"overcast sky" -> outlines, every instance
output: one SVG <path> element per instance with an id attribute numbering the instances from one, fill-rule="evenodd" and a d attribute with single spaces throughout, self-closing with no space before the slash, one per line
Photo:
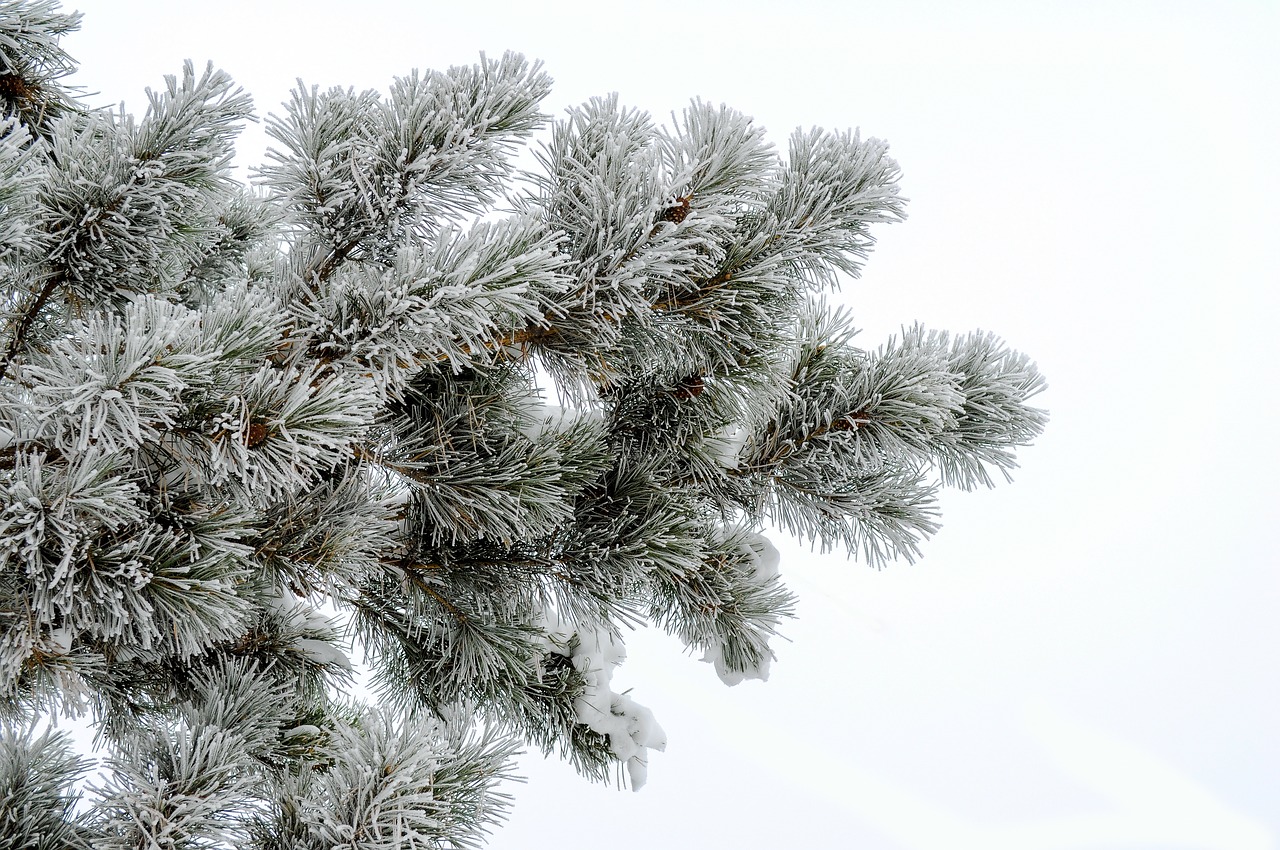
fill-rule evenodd
<path id="1" fill-rule="evenodd" d="M 512 822 L 491 842 L 494 850 L 706 848 L 857 848 L 861 850 L 1039 850 L 1043 848 L 1275 848 L 1280 837 L 1280 514 L 1276 418 L 1280 148 L 1280 2 L 823 2 L 511 3 L 80 0 L 84 29 L 66 42 L 96 103 L 144 107 L 143 91 L 189 59 L 221 65 L 254 95 L 260 115 L 277 109 L 294 82 L 385 88 L 392 76 L 514 49 L 543 60 L 557 82 L 548 111 L 616 90 L 624 103 L 664 116 L 696 96 L 750 113 L 782 144 L 795 126 L 853 127 L 890 141 L 910 203 L 907 223 L 882 228 L 863 277 L 843 289 L 870 347 L 912 321 L 947 330 L 991 329 L 1033 356 L 1049 378 L 1050 426 L 1011 486 L 944 499 L 944 527 L 917 562 L 876 571 L 838 555 L 819 556 L 775 534 L 785 578 L 802 600 L 769 682 L 725 688 L 710 669 L 659 636 L 636 635 L 614 684 L 654 710 L 670 737 L 639 794 L 586 785 L 566 766 L 527 758 Z M 245 134 L 242 163 L 261 162 L 264 138 L 256 127 Z"/>

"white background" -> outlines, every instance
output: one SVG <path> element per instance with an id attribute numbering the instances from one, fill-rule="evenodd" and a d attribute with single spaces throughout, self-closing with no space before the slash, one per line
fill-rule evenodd
<path id="1" fill-rule="evenodd" d="M 670 736 L 668 751 L 651 759 L 649 785 L 638 794 L 584 784 L 565 766 L 528 757 L 513 817 L 492 848 L 797 848 L 1036 850 L 1040 848 L 1274 848 L 1280 832 L 1280 580 L 1277 576 L 1277 298 L 1280 3 L 1270 2 L 827 2 L 503 3 L 81 0 L 85 29 L 67 40 L 94 103 L 144 109 L 143 89 L 188 60 L 214 60 L 254 95 L 261 115 L 276 109 L 294 82 L 384 88 L 393 75 L 515 49 L 544 60 L 557 82 L 547 112 L 611 91 L 662 118 L 697 96 L 751 113 L 781 144 L 794 126 L 854 127 L 889 140 L 903 168 L 910 220 L 884 229 L 863 277 L 844 288 L 870 347 L 911 321 L 958 331 L 990 328 L 1033 356 L 1050 379 L 1051 424 L 1011 486 L 945 498 L 945 526 L 918 563 L 875 571 L 837 555 L 819 556 L 773 535 L 802 606 L 768 682 L 724 688 L 711 670 L 659 636 L 638 635 L 614 683 L 654 709 Z M 265 142 L 257 126 L 246 132 L 240 163 L 260 163 Z"/>

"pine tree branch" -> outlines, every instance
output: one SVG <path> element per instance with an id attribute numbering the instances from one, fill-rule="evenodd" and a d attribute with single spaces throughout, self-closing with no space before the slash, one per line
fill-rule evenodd
<path id="1" fill-rule="evenodd" d="M 413 586 L 427 594 L 437 601 L 460 623 L 467 623 L 468 616 L 416 573 L 420 571 L 428 571 L 442 569 L 441 565 L 420 563 L 403 559 L 383 562 L 399 569 L 408 579 Z"/>
<path id="2" fill-rule="evenodd" d="M 348 240 L 341 245 L 333 246 L 321 260 L 308 269 L 305 278 L 313 293 L 317 292 L 316 284 L 326 281 L 345 261 L 367 235 L 362 233 Z"/>
<path id="3" fill-rule="evenodd" d="M 526 348 L 561 335 L 561 330 L 552 324 L 552 316 L 546 315 L 547 324 L 543 326 L 531 325 L 484 343 L 483 350 L 493 353 L 508 348 Z M 689 295 L 672 297 L 653 302 L 648 308 L 655 312 L 672 312 L 692 306 L 712 292 L 723 287 L 733 279 L 733 272 L 725 271 L 715 276 L 694 283 L 694 289 Z M 598 317 L 608 324 L 617 325 L 622 319 L 609 313 L 603 313 Z M 436 362 L 447 362 L 450 358 L 449 354 L 440 354 Z M 462 346 L 462 354 L 469 355 L 474 353 L 468 346 Z"/>
<path id="4" fill-rule="evenodd" d="M 877 421 L 868 411 L 861 410 L 833 419 L 828 425 L 821 425 L 797 438 L 785 440 L 777 440 L 779 430 L 777 420 L 771 421 L 766 432 L 764 442 L 768 444 L 776 441 L 778 446 L 777 450 L 753 466 L 749 471 L 754 472 L 762 471 L 776 466 L 803 446 L 834 431 L 853 431 Z"/>
<path id="5" fill-rule="evenodd" d="M 947 347 L 932 335 L 872 356 L 843 345 L 853 331 L 807 307 L 815 292 L 858 269 L 872 243 L 866 228 L 902 217 L 894 165 L 878 141 L 816 131 L 794 137 L 789 166 L 745 116 L 696 105 L 674 137 L 608 98 L 576 111 L 538 158 L 547 173 L 502 222 L 464 222 L 491 211 L 512 171 L 510 147 L 544 120 L 534 109 L 548 82 L 518 58 L 397 82 L 392 95 L 299 89 L 287 119 L 274 119 L 265 198 L 231 182 L 232 137 L 250 106 L 221 71 L 170 78 L 141 122 L 93 111 L 59 124 L 49 145 L 6 136 L 0 171 L 0 242 L 36 274 L 10 279 L 0 329 L 0 387 L 8 405 L 0 441 L 0 548 L 11 566 L 3 672 L 25 721 L 71 687 L 92 704 L 124 778 L 91 818 L 116 836 L 245 844 L 229 832 L 255 820 L 261 847 L 405 840 L 400 813 L 415 812 L 413 841 L 461 847 L 480 843 L 499 749 L 468 745 L 441 712 L 361 713 L 324 694 L 347 660 L 309 599 L 335 601 L 404 709 L 474 703 L 494 730 L 505 725 L 602 780 L 613 763 L 643 764 L 647 750 L 597 669 L 614 664 L 621 626 L 649 622 L 712 654 L 722 676 L 761 673 L 772 655 L 767 642 L 792 605 L 754 531 L 767 522 L 879 562 L 933 532 L 935 511 L 925 463 L 937 458 L 944 483 L 985 480 L 984 463 L 1005 471 L 1043 419 L 1023 403 L 1041 385 L 1032 365 L 983 336 Z M 37 60 L 0 68 L 0 109 L 54 104 L 58 36 L 74 20 L 48 17 L 57 0 L 0 0 L 0 43 L 15 27 L 11 7 L 39 12 L 17 42 Z M 270 671 L 271 699 L 253 676 L 225 675 L 191 698 L 198 671 L 226 659 Z M 533 389 L 534 358 L 575 398 L 556 414 Z M 188 785 L 153 788 L 157 765 Z M 613 731 L 640 746 L 638 757 L 620 754 Z M 580 700 L 611 724 L 590 723 Z M 280 810 L 263 824 L 257 806 Z"/>
<path id="6" fill-rule="evenodd" d="M 725 270 L 712 277 L 694 282 L 694 287 L 691 292 L 683 296 L 674 296 L 654 303 L 651 308 L 656 311 L 673 312 L 693 305 L 710 294 L 722 288 L 733 279 L 734 273 L 730 270 Z"/>
<path id="7" fill-rule="evenodd" d="M 34 324 L 36 317 L 45 306 L 62 281 L 62 277 L 52 276 L 20 312 L 20 317 L 0 365 L 0 380 L 7 376 L 8 370 L 24 347 L 26 338 Z"/>

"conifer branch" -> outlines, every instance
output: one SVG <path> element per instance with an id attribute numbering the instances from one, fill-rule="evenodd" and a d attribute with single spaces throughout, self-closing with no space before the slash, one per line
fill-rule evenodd
<path id="1" fill-rule="evenodd" d="M 61 744 L 5 726 L 0 734 L 0 815 L 14 846 L 459 847 L 475 847 L 506 805 L 494 784 L 521 740 L 560 753 L 591 779 L 605 779 L 624 766 L 636 788 L 665 736 L 645 707 L 609 686 L 625 629 L 648 621 L 704 655 L 726 683 L 767 675 L 772 641 L 795 608 L 763 532 L 767 525 L 877 563 L 914 555 L 937 526 L 936 489 L 989 484 L 1044 427 L 1047 416 L 1028 402 L 1045 384 L 1031 361 L 986 333 L 955 337 L 914 327 L 872 352 L 853 348 L 848 322 L 819 305 L 816 292 L 859 270 L 872 246 L 871 228 L 903 218 L 896 166 L 883 143 L 850 132 L 798 131 L 781 157 L 747 115 L 695 101 L 671 129 L 607 96 L 568 111 L 536 153 L 541 173 L 509 194 L 514 149 L 540 127 L 549 77 L 517 54 L 395 80 L 387 93 L 301 86 L 267 129 L 274 140 L 257 197 L 229 177 L 234 137 L 251 104 L 223 72 L 188 65 L 151 93 L 142 119 L 83 109 L 58 81 L 75 66 L 58 42 L 79 23 L 50 0 L 0 0 L 0 277 L 9 285 L 0 364 L 0 703 L 28 727 L 64 700 L 93 705 L 112 774 L 80 816 L 72 804 L 80 765 Z M 339 637 L 348 625 L 394 706 L 371 709 L 338 696 L 353 670 Z M 568 408 L 550 407 L 537 386 L 536 367 L 551 374 Z M 516 209 L 506 218 L 489 215 L 504 193 Z"/>
<path id="2" fill-rule="evenodd" d="M 0 364 L 0 381 L 7 377 L 9 369 L 25 346 L 27 335 L 31 330 L 38 315 L 44 308 L 60 284 L 59 277 L 50 277 L 24 307 L 19 310 L 19 316 Z"/>

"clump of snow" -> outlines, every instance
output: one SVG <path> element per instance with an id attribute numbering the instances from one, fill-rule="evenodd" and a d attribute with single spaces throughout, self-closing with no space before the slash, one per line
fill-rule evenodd
<path id="1" fill-rule="evenodd" d="M 348 671 L 352 670 L 352 663 L 347 655 L 336 646 L 326 641 L 306 638 L 300 638 L 294 641 L 294 646 L 304 655 L 315 664 L 322 666 L 340 668 Z"/>
<path id="2" fill-rule="evenodd" d="M 747 532 L 742 535 L 742 553 L 747 556 L 746 560 L 754 580 L 761 585 L 767 585 L 779 576 L 780 553 L 767 538 L 757 532 Z M 707 645 L 701 660 L 714 665 L 717 675 L 723 683 L 730 687 L 735 686 L 746 680 L 768 681 L 773 656 L 771 651 L 763 653 L 758 663 L 746 669 L 733 669 L 726 663 L 723 640 L 716 639 Z"/>
<path id="3" fill-rule="evenodd" d="M 710 439 L 716 446 L 715 460 L 723 468 L 732 470 L 738 468 L 741 463 L 740 455 L 743 446 L 750 435 L 749 429 L 741 426 L 733 425 L 725 428 Z"/>
<path id="4" fill-rule="evenodd" d="M 318 737 L 323 731 L 315 725 L 303 724 L 298 726 L 283 730 L 280 734 L 285 741 L 297 737 L 307 736 L 312 737 Z"/>
<path id="5" fill-rule="evenodd" d="M 553 626 L 553 638 L 564 637 L 564 642 L 552 650 L 569 656 L 573 665 L 586 679 L 586 688 L 574 704 L 577 721 L 609 739 L 611 752 L 621 761 L 625 762 L 633 790 L 639 790 L 647 781 L 648 753 L 650 749 L 661 751 L 666 747 L 666 734 L 648 708 L 636 702 L 628 695 L 615 693 L 610 686 L 614 670 L 626 657 L 625 646 L 605 630 L 580 631 L 570 636 L 561 625 L 558 629 Z"/>
<path id="6" fill-rule="evenodd" d="M 543 640 L 546 651 L 568 656 L 569 652 L 568 647 L 575 632 L 574 627 L 566 620 L 560 614 L 554 607 L 548 606 L 542 609 L 534 620 L 534 624 L 542 630 L 545 636 Z"/>
<path id="7" fill-rule="evenodd" d="M 713 664 L 717 675 L 724 684 L 731 687 L 735 686 L 746 680 L 768 681 L 772 659 L 772 654 L 763 655 L 759 663 L 749 669 L 739 670 L 729 668 L 724 656 L 724 647 L 722 642 L 717 641 L 705 649 L 701 661 Z"/>
<path id="8" fill-rule="evenodd" d="M 277 595 L 266 600 L 266 607 L 287 624 L 298 635 L 292 642 L 294 649 L 317 665 L 349 671 L 353 670 L 353 663 L 345 652 L 328 640 L 320 638 L 332 633 L 333 625 L 323 612 L 299 599 L 287 590 L 281 589 Z M 318 637 L 303 637 L 309 633 Z"/>
<path id="9" fill-rule="evenodd" d="M 775 578 L 779 575 L 780 553 L 766 537 L 756 532 L 748 532 L 744 537 L 744 544 L 743 551 L 749 554 L 754 574 L 762 583 Z"/>

